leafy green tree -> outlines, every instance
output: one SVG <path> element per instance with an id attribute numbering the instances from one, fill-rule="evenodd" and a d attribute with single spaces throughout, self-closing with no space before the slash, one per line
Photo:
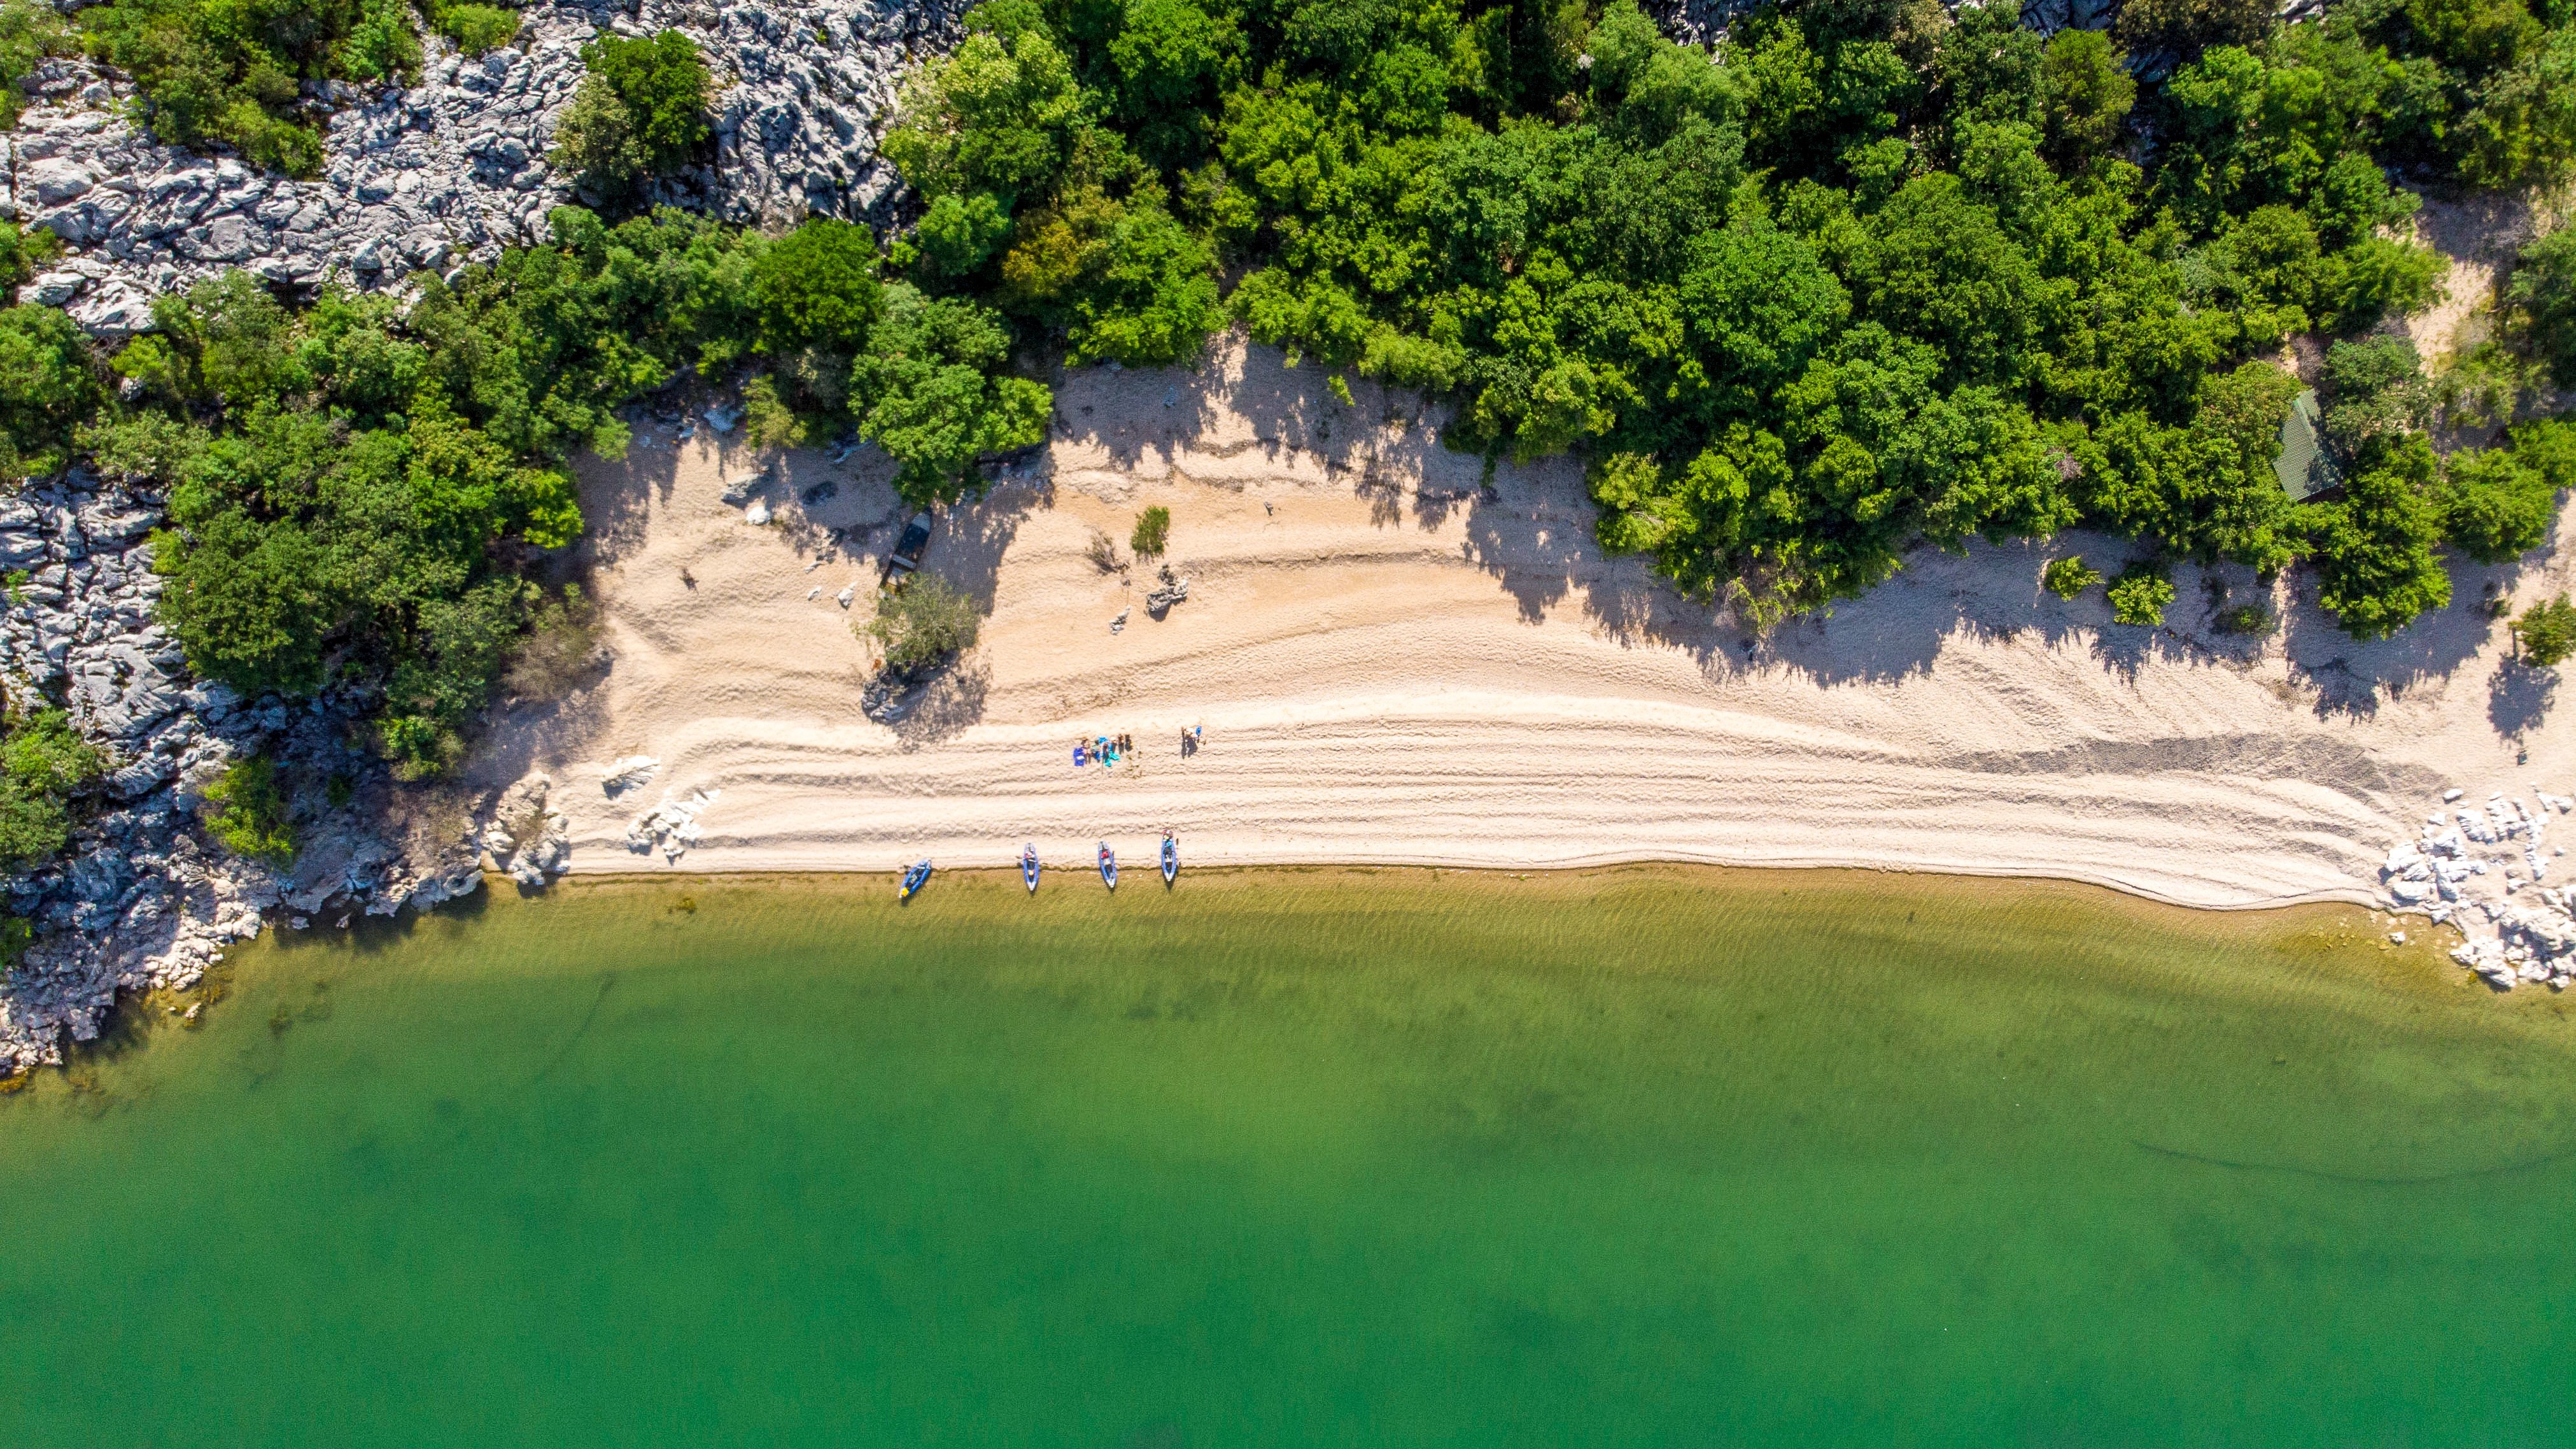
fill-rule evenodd
<path id="1" fill-rule="evenodd" d="M 2552 668 L 2576 652 L 2576 604 L 2571 604 L 2568 595 L 2561 593 L 2553 599 L 2534 604 L 2512 623 L 2511 627 L 2523 660 L 2535 666 Z"/>
<path id="2" fill-rule="evenodd" d="M 885 312 L 851 373 L 850 398 L 860 434 L 886 450 L 901 466 L 896 486 L 909 503 L 954 502 L 978 482 L 975 466 L 980 457 L 1031 446 L 1043 440 L 1053 397 L 1043 384 L 995 374 L 1010 352 L 1008 335 L 994 311 L 959 298 L 930 298 L 908 283 L 896 283 L 885 288 Z"/>
<path id="3" fill-rule="evenodd" d="M 556 123 L 555 143 L 547 158 L 549 165 L 603 196 L 621 196 L 639 184 L 649 170 L 650 160 L 631 112 L 604 77 L 586 76 Z"/>
<path id="4" fill-rule="evenodd" d="M 676 30 L 664 30 L 648 37 L 627 38 L 603 33 L 580 51 L 587 73 L 558 124 L 550 164 L 573 175 L 603 198 L 623 197 L 650 175 L 669 175 L 688 163 L 706 140 L 711 78 L 694 42 Z"/>
<path id="5" fill-rule="evenodd" d="M 2390 450 L 2384 462 L 2349 479 L 2343 500 L 2326 511 L 2326 524 L 2316 552 L 2321 606 L 2337 615 L 2340 626 L 2359 639 L 2392 637 L 2423 613 L 2446 607 L 2451 597 L 2450 579 L 2433 550 L 2441 535 L 2441 520 L 2429 495 L 2439 468 L 2428 442 L 2414 434 Z"/>
<path id="6" fill-rule="evenodd" d="M 712 81 L 695 43 L 679 31 L 666 29 L 646 37 L 628 38 L 604 34 L 585 45 L 580 53 L 589 77 L 599 79 L 625 109 L 648 171 L 665 175 L 685 165 L 709 136 L 706 114 Z"/>
<path id="7" fill-rule="evenodd" d="M 233 854 L 283 867 L 291 863 L 298 848 L 288 802 L 273 761 L 262 755 L 240 757 L 204 789 L 202 818 L 208 833 Z"/>
<path id="8" fill-rule="evenodd" d="M 2103 575 L 2086 564 L 2080 555 L 2070 555 L 2049 562 L 2043 569 L 2041 580 L 2043 587 L 2062 599 L 2071 601 L 2087 590 L 2103 583 Z"/>
<path id="9" fill-rule="evenodd" d="M 8 720 L 0 746 L 0 866 L 18 870 L 59 856 L 69 840 L 69 797 L 100 775 L 105 763 L 98 751 L 74 734 L 63 711 L 48 709 Z"/>
<path id="10" fill-rule="evenodd" d="M 50 472 L 61 466 L 75 426 L 86 419 L 103 397 L 90 354 L 76 327 L 59 310 L 31 305 L 0 308 L 0 487 L 12 486 L 23 477 Z"/>
<path id="11" fill-rule="evenodd" d="M 880 592 L 874 617 L 854 629 L 880 646 L 888 666 L 899 671 L 919 670 L 975 645 L 980 623 L 974 599 L 934 574 L 915 573 L 898 589 Z"/>
<path id="12" fill-rule="evenodd" d="M 2504 289 L 2504 301 L 2520 339 L 2549 370 L 2552 378 L 2560 387 L 2576 387 L 2576 228 L 2562 227 L 2523 247 Z"/>
<path id="13" fill-rule="evenodd" d="M 2194 58 L 2211 46 L 2246 46 L 2262 38 L 2275 21 L 2271 0 L 2128 0 L 2113 24 L 2112 37 L 2124 48 L 2134 53 Z"/>
<path id="14" fill-rule="evenodd" d="M 873 233 L 865 226 L 827 219 L 811 219 L 760 252 L 750 269 L 751 293 L 765 348 L 776 353 L 791 353 L 803 347 L 818 346 L 846 355 L 862 349 L 883 302 L 876 274 L 880 258 Z"/>
<path id="15" fill-rule="evenodd" d="M 2481 564 L 2502 563 L 2536 547 L 2545 539 L 2557 513 L 2557 491 L 2547 478 L 2510 448 L 2456 451 L 2446 458 L 2434 497 L 2444 539 Z"/>
<path id="16" fill-rule="evenodd" d="M 2071 28 L 2061 31 L 2048 42 L 2040 69 L 2045 95 L 2047 152 L 2052 162 L 2065 172 L 2079 171 L 2112 151 L 2118 144 L 2138 92 L 2123 55 L 2102 32 Z"/>

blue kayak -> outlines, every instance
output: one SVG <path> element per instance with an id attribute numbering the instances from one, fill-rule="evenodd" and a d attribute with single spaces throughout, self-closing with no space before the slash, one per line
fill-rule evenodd
<path id="1" fill-rule="evenodd" d="M 1160 859 L 1160 870 L 1167 887 L 1172 885 L 1177 875 L 1178 861 L 1176 841 L 1171 835 L 1166 834 L 1161 844 Z"/>
<path id="2" fill-rule="evenodd" d="M 1114 852 L 1103 840 L 1099 845 L 1099 853 L 1098 857 L 1100 873 L 1107 887 L 1114 892 L 1117 882 L 1117 866 Z"/>
<path id="3" fill-rule="evenodd" d="M 898 898 L 899 903 L 908 901 L 926 883 L 932 872 L 932 862 L 928 859 L 923 859 L 905 871 L 902 877 Z"/>
<path id="4" fill-rule="evenodd" d="M 1020 858 L 1020 864 L 1027 890 L 1033 894 L 1038 887 L 1041 869 L 1039 858 L 1033 843 L 1024 844 L 1024 849 Z"/>

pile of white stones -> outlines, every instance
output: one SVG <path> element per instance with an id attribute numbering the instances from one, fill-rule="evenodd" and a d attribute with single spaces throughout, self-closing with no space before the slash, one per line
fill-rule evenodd
<path id="1" fill-rule="evenodd" d="M 2391 909 L 2424 912 L 2434 923 L 2453 923 L 2466 939 L 2451 952 L 2454 959 L 2500 990 L 2528 981 L 2563 991 L 2576 971 L 2576 888 L 2547 883 L 2551 864 L 2565 853 L 2546 839 L 2551 818 L 2576 810 L 2576 799 L 2536 789 L 2529 800 L 2493 793 L 2482 807 L 2463 804 L 2456 788 L 2445 795 L 2441 808 L 2428 814 L 2418 839 L 2393 846 L 2380 871 Z"/>

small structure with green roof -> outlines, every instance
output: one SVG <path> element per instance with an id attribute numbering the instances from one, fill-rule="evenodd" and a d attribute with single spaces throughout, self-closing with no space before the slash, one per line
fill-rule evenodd
<path id="1" fill-rule="evenodd" d="M 2294 399 L 2279 431 L 2279 451 L 2275 466 L 2279 482 L 2292 501 L 2303 501 L 2340 486 L 2342 479 L 2324 443 L 2317 394 L 2313 388 L 2302 390 Z"/>

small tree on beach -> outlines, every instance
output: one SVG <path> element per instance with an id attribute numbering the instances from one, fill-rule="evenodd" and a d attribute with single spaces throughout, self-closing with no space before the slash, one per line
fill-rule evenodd
<path id="1" fill-rule="evenodd" d="M 902 589 L 880 594 L 874 618 L 854 628 L 882 648 L 888 667 L 899 670 L 917 669 L 973 646 L 979 633 L 979 621 L 973 599 L 934 575 L 914 574 Z"/>
<path id="2" fill-rule="evenodd" d="M 2107 595 L 2117 623 L 2151 627 L 2162 624 L 2164 609 L 2175 599 L 2175 589 L 2162 567 L 2142 560 L 2129 566 L 2108 588 Z"/>
<path id="3" fill-rule="evenodd" d="M 2568 595 L 2562 593 L 2556 599 L 2532 605 L 2510 627 L 2526 663 L 2539 667 L 2553 667 L 2576 652 L 2576 604 L 2572 604 Z"/>
<path id="4" fill-rule="evenodd" d="M 1170 515 L 1167 508 L 1158 505 L 1147 508 L 1138 515 L 1130 542 L 1131 551 L 1139 557 L 1161 556 L 1166 550 L 1170 526 Z"/>
<path id="5" fill-rule="evenodd" d="M 2086 564 L 2080 555 L 2072 555 L 2046 564 L 2042 576 L 2042 585 L 2062 599 L 2071 601 L 2086 590 L 2102 582 L 2102 574 Z"/>

